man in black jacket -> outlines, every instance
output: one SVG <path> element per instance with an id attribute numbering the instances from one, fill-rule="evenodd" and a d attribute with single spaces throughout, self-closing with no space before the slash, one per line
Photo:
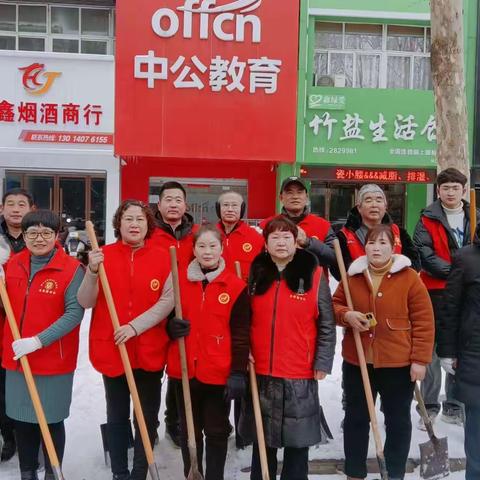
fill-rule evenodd
<path id="1" fill-rule="evenodd" d="M 22 234 L 21 223 L 24 216 L 33 209 L 34 204 L 32 196 L 26 190 L 19 188 L 15 188 L 7 191 L 3 196 L 2 201 L 0 223 L 0 235 L 7 241 L 12 253 L 19 253 L 25 246 L 25 242 Z M 3 438 L 4 442 L 0 457 L 0 461 L 8 461 L 15 453 L 16 449 L 16 445 L 13 427 L 13 422 L 5 415 L 5 370 L 0 367 L 0 432 Z M 0 327 L 3 331 L 3 322 L 0 318 Z M 3 338 L 0 331 L 0 339 Z"/>
<path id="2" fill-rule="evenodd" d="M 395 244 L 396 253 L 400 253 L 408 257 L 412 263 L 412 268 L 418 271 L 420 270 L 420 260 L 418 251 L 408 233 L 405 229 L 396 225 L 390 216 L 387 211 L 387 201 L 385 193 L 380 186 L 373 184 L 366 184 L 360 188 L 357 195 L 356 204 L 349 213 L 346 223 L 337 233 L 337 237 L 339 241 L 346 269 L 348 269 L 353 260 L 365 254 L 364 248 L 366 235 L 371 227 L 381 223 L 390 225 L 394 234 L 396 245 Z M 337 268 L 330 268 L 336 279 L 340 281 L 340 275 Z"/>
<path id="3" fill-rule="evenodd" d="M 474 245 L 463 247 L 454 257 L 444 293 L 444 306 L 437 320 L 438 327 L 437 340 L 437 351 L 442 367 L 450 374 L 455 376 L 455 386 L 454 393 L 456 398 L 465 404 L 465 440 L 466 466 L 466 480 L 478 480 L 480 475 L 480 374 L 480 315 L 480 227 L 479 225 Z"/>
<path id="4" fill-rule="evenodd" d="M 444 292 L 446 281 L 451 269 L 452 257 L 459 249 L 469 243 L 470 220 L 469 203 L 462 199 L 466 192 L 467 177 L 455 168 L 448 168 L 439 173 L 437 177 L 437 194 L 439 198 L 423 210 L 414 234 L 414 241 L 419 250 L 422 264 L 422 270 L 420 275 L 428 290 L 433 304 L 436 326 L 436 336 L 440 333 L 441 327 L 436 321 L 445 306 L 444 297 Z M 440 411 L 439 395 L 441 387 L 442 377 L 439 359 L 434 353 L 432 362 L 427 368 L 427 374 L 421 386 L 422 393 L 429 414 L 433 420 Z M 446 400 L 442 406 L 442 419 L 448 423 L 462 425 L 462 406 L 453 396 L 454 377 L 447 373 L 445 384 Z M 422 428 L 423 422 L 418 425 Z"/>

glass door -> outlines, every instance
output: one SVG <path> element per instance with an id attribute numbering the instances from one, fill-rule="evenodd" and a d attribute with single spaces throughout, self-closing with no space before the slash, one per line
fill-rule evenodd
<path id="1" fill-rule="evenodd" d="M 66 236 L 69 229 L 85 230 L 85 222 L 88 218 L 93 221 L 100 245 L 104 243 L 105 229 L 106 194 L 106 179 L 102 177 L 96 177 L 88 175 L 68 175 L 60 173 L 48 175 L 33 174 L 26 172 L 16 172 L 6 171 L 4 190 L 16 187 L 24 188 L 32 194 L 37 208 L 52 210 L 61 217 L 63 230 Z"/>

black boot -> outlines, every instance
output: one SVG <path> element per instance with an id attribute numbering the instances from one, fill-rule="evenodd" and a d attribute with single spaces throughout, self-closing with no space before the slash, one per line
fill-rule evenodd
<path id="1" fill-rule="evenodd" d="M 12 436 L 11 438 L 5 439 L 0 458 L 1 461 L 7 461 L 12 458 L 15 454 L 16 450 L 16 442 L 14 437 Z"/>
<path id="2" fill-rule="evenodd" d="M 130 474 L 128 473 L 124 473 L 126 474 L 121 474 L 113 475 L 112 480 L 130 480 Z"/>
<path id="3" fill-rule="evenodd" d="M 107 423 L 106 434 L 107 432 L 107 440 L 111 463 L 111 468 L 114 480 L 129 480 L 130 476 L 128 468 L 128 456 L 129 438 L 131 430 L 131 426 L 129 422 L 122 423 Z"/>
<path id="4" fill-rule="evenodd" d="M 21 480 L 38 480 L 38 477 L 36 471 L 21 471 Z"/>
<path id="5" fill-rule="evenodd" d="M 180 430 L 180 426 L 178 423 L 171 425 L 166 425 L 166 437 L 169 437 L 175 448 L 180 448 L 181 446 Z"/>

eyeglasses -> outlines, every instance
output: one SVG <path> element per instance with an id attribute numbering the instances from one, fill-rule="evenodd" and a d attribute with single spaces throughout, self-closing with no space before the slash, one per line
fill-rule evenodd
<path id="1" fill-rule="evenodd" d="M 24 231 L 24 236 L 29 240 L 35 240 L 40 236 L 45 240 L 49 240 L 53 238 L 55 234 L 56 233 L 52 230 L 43 230 L 39 231 L 29 230 L 25 232 Z"/>

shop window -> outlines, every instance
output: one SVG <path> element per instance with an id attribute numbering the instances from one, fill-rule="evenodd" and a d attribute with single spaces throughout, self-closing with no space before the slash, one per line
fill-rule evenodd
<path id="1" fill-rule="evenodd" d="M 112 55 L 114 51 L 114 9 L 105 7 L 95 7 L 40 5 L 26 5 L 22 2 L 8 3 L 0 1 L 0 50 L 19 50 Z"/>
<path id="2" fill-rule="evenodd" d="M 16 37 L 12 36 L 0 36 L 0 50 L 15 50 Z"/>
<path id="3" fill-rule="evenodd" d="M 18 14 L 18 32 L 41 33 L 47 33 L 47 7 L 45 6 L 19 5 Z"/>
<path id="4" fill-rule="evenodd" d="M 51 7 L 51 34 L 57 34 L 78 35 L 79 31 L 79 8 L 57 7 Z"/>
<path id="5" fill-rule="evenodd" d="M 29 51 L 45 51 L 45 38 L 29 37 L 19 37 L 18 42 L 18 50 Z"/>
<path id="6" fill-rule="evenodd" d="M 419 27 L 397 26 L 387 26 L 387 50 L 393 51 L 416 52 L 422 53 L 424 50 L 424 29 Z"/>
<path id="7" fill-rule="evenodd" d="M 410 67 L 411 61 L 410 57 L 394 56 L 389 56 L 387 62 L 387 88 L 402 88 L 404 89 L 409 88 L 410 78 Z"/>
<path id="8" fill-rule="evenodd" d="M 315 32 L 314 85 L 319 86 L 351 87 L 358 88 L 383 88 L 432 90 L 430 62 L 430 28 L 391 25 L 359 24 L 317 22 Z"/>
<path id="9" fill-rule="evenodd" d="M 14 5 L 0 4 L 0 31 L 11 31 L 16 32 L 16 6 Z"/>
<path id="10" fill-rule="evenodd" d="M 345 49 L 352 49 L 365 51 L 366 50 L 375 50 L 377 51 L 382 49 L 382 25 L 358 24 L 345 24 Z"/>
<path id="11" fill-rule="evenodd" d="M 103 54 L 103 55 L 107 53 L 107 42 L 101 41 L 89 41 L 83 40 L 82 43 L 81 49 L 81 53 L 88 54 Z"/>
<path id="12" fill-rule="evenodd" d="M 59 39 L 55 38 L 52 45 L 52 51 L 56 52 L 73 53 L 78 53 L 79 48 L 79 44 L 78 40 L 63 39 Z"/>
<path id="13" fill-rule="evenodd" d="M 109 30 L 109 11 L 105 10 L 93 9 L 87 9 L 83 8 L 81 15 L 81 29 L 82 35 L 108 36 Z"/>

